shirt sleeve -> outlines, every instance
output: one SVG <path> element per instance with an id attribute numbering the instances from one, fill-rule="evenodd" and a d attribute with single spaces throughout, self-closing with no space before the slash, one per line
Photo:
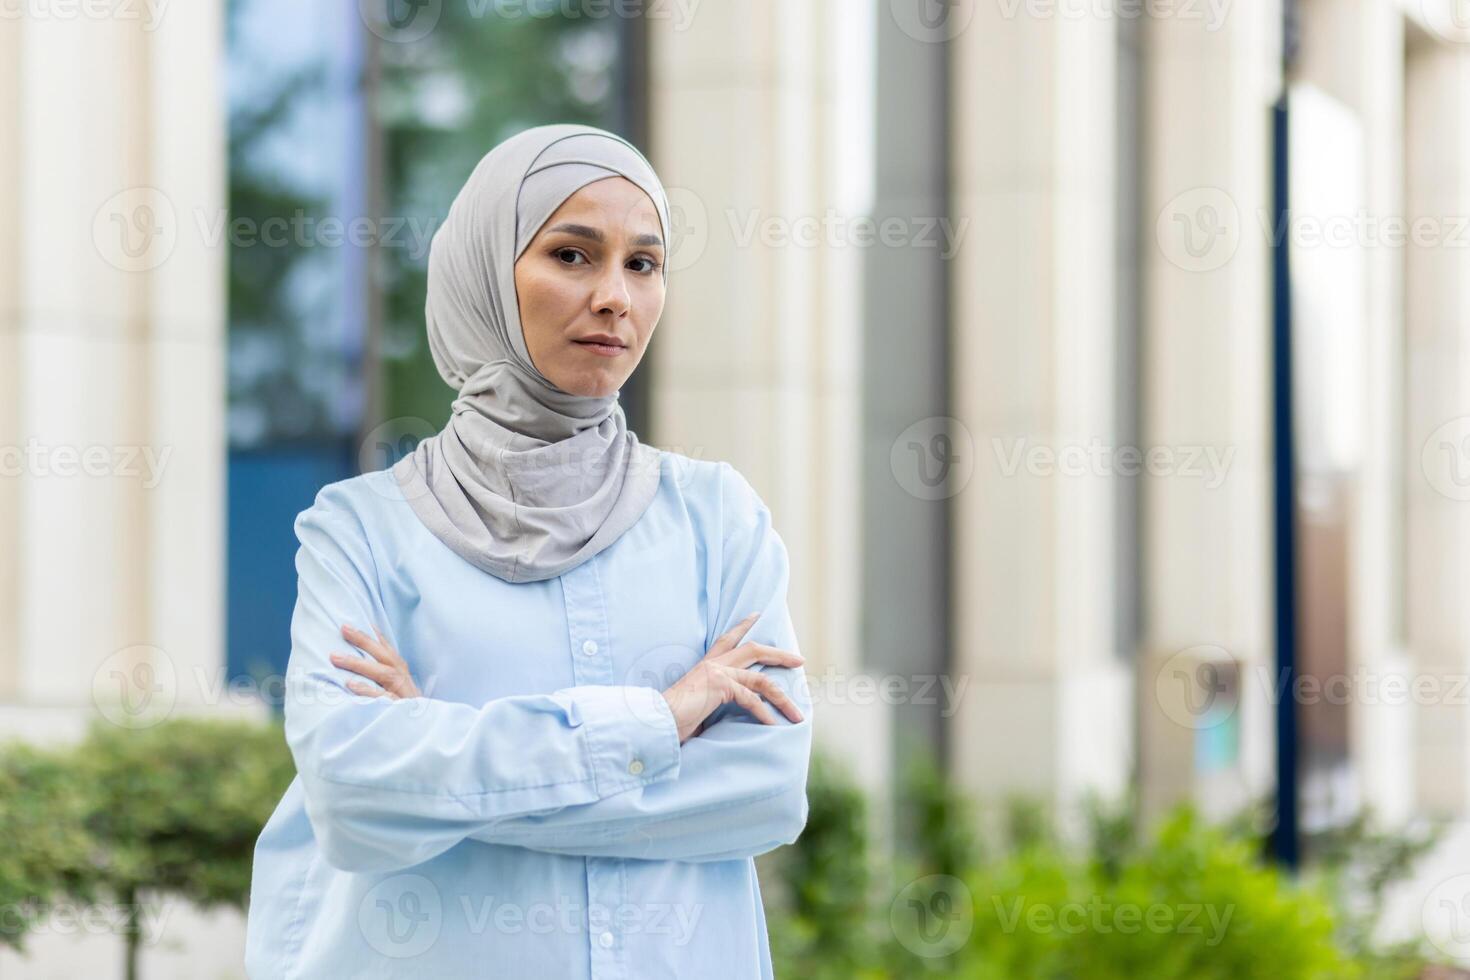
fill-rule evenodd
<path id="1" fill-rule="evenodd" d="M 354 511 L 328 487 L 296 521 L 298 597 L 293 616 L 284 710 L 286 737 L 303 786 L 307 814 L 326 862 L 342 870 L 386 872 L 409 867 L 437 856 L 475 832 L 498 822 L 591 803 L 677 777 L 680 767 L 679 741 L 673 715 L 659 692 L 647 687 L 577 686 L 546 694 L 500 698 L 478 706 L 426 698 L 393 700 L 355 695 L 344 686 L 352 675 L 330 664 L 332 651 L 353 651 L 340 634 L 340 625 L 377 626 L 391 639 L 366 535 Z"/>
<path id="2" fill-rule="evenodd" d="M 804 719 L 795 724 L 773 707 L 776 725 L 764 725 L 737 704 L 721 707 L 703 733 L 684 742 L 678 777 L 647 784 L 610 798 L 570 806 L 553 813 L 500 819 L 471 835 L 474 839 L 564 854 L 687 861 L 727 860 L 755 856 L 798 839 L 808 816 L 806 785 L 812 738 L 812 699 L 802 668 L 755 666 L 774 678 L 798 706 Z M 753 611 L 761 614 L 743 638 L 800 653 L 788 606 L 789 561 L 785 545 L 773 527 L 768 508 L 737 470 L 722 462 L 723 539 L 719 596 L 711 605 L 715 619 L 710 637 L 721 635 Z"/>

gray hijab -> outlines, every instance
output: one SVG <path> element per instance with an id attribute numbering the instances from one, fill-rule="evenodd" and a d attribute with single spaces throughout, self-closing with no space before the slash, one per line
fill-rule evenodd
<path id="1" fill-rule="evenodd" d="M 644 513 L 656 494 L 660 477 L 659 454 L 629 431 L 617 394 L 604 397 L 575 396 L 556 387 L 533 365 L 523 336 L 512 267 L 544 222 L 576 191 L 593 181 L 621 175 L 641 188 L 656 206 L 667 248 L 670 225 L 665 191 L 649 163 L 633 145 L 609 132 L 582 125 L 548 125 L 525 130 L 494 147 L 475 168 L 432 240 L 428 265 L 426 316 L 429 346 L 441 377 L 458 392 L 448 424 L 391 468 L 406 498 L 425 527 L 465 560 L 510 583 L 553 579 L 608 547 Z"/>

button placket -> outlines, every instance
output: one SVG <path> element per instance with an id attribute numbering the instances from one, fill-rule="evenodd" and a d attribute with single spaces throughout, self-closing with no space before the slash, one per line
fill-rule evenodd
<path id="1" fill-rule="evenodd" d="M 607 685 L 623 683 L 615 674 L 607 630 L 605 598 L 597 572 L 597 557 L 595 557 L 561 576 L 568 627 L 574 679 L 578 685 Z M 590 954 L 591 976 L 596 980 L 627 980 L 615 914 L 624 901 L 625 885 L 622 862 L 617 859 L 585 857 L 585 866 L 588 906 L 585 918 Z M 641 772 L 642 760 L 629 760 L 630 773 L 634 763 Z"/>
<path id="2" fill-rule="evenodd" d="M 596 571 L 596 557 L 563 574 L 562 581 L 570 648 L 573 652 L 573 675 L 578 685 L 609 685 L 619 683 L 614 676 L 606 633 L 605 599 Z"/>

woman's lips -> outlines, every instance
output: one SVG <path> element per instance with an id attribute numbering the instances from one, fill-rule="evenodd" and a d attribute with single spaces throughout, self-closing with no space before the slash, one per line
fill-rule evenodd
<path id="1" fill-rule="evenodd" d="M 577 344 L 601 356 L 612 357 L 618 356 L 626 351 L 625 347 L 606 344 L 588 341 L 576 341 Z"/>

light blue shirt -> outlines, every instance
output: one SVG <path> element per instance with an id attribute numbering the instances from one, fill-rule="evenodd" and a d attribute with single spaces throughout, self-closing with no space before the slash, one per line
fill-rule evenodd
<path id="1" fill-rule="evenodd" d="M 735 468 L 665 452 L 658 495 L 640 521 L 596 557 L 555 579 L 511 585 L 466 563 L 422 526 L 387 470 L 328 485 L 296 520 L 298 588 L 286 682 L 285 731 L 298 773 L 256 843 L 245 961 L 251 978 L 492 977 L 539 980 L 772 977 L 766 926 L 753 857 L 796 839 L 808 816 L 805 786 L 811 742 L 811 696 L 801 668 L 763 667 L 793 697 L 805 720 L 764 725 L 737 704 L 720 707 L 703 733 L 680 745 L 672 713 L 660 694 L 747 614 L 761 613 L 744 638 L 799 653 L 787 605 L 788 555 L 763 502 Z M 375 625 L 406 660 L 424 697 L 398 700 L 356 696 L 344 687 L 354 674 L 329 663 L 333 651 L 365 655 L 340 638 L 342 623 L 370 632 Z"/>

